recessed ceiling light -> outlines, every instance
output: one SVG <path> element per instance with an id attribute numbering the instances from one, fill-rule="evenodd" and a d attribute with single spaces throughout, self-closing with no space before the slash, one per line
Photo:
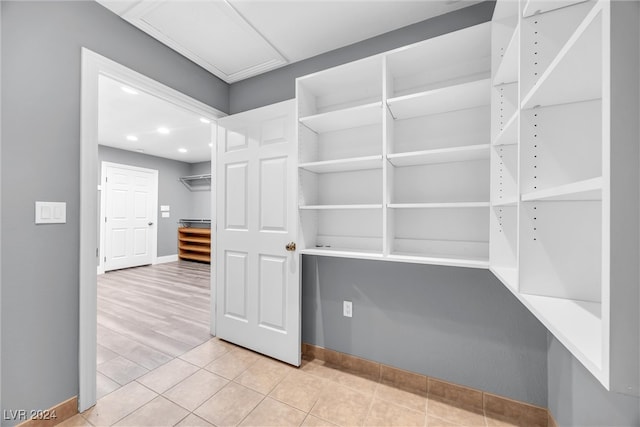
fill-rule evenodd
<path id="1" fill-rule="evenodd" d="M 139 92 L 132 88 L 127 86 L 121 86 L 121 90 L 125 92 L 126 93 L 133 95 L 137 95 Z"/>
<path id="2" fill-rule="evenodd" d="M 177 150 L 181 153 L 186 153 L 188 150 L 185 148 L 180 148 Z"/>
<path id="3" fill-rule="evenodd" d="M 157 127 L 157 132 L 161 134 L 169 134 L 170 132 L 170 130 L 168 128 L 164 127 L 159 127 L 158 129 Z"/>
<path id="4" fill-rule="evenodd" d="M 133 135 L 127 135 L 126 138 L 128 141 L 132 141 L 133 142 L 138 141 L 138 137 L 137 137 Z"/>
<path id="5" fill-rule="evenodd" d="M 208 144 L 210 148 L 211 147 L 214 145 L 211 143 Z"/>
<path id="6" fill-rule="evenodd" d="M 202 123 L 209 124 L 211 121 L 209 119 L 202 117 L 201 116 L 200 120 Z"/>

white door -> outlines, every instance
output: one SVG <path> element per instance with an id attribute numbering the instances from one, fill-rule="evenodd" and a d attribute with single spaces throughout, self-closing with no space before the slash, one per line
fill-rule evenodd
<path id="1" fill-rule="evenodd" d="M 300 293 L 299 256 L 294 247 L 288 245 L 297 239 L 297 145 L 295 135 L 295 105 L 292 100 L 223 118 L 218 121 L 217 142 L 217 199 L 216 266 L 216 331 L 218 337 L 297 366 L 300 364 Z"/>
<path id="2" fill-rule="evenodd" d="M 156 231 L 156 215 L 155 208 L 157 197 L 157 171 L 121 165 L 105 163 L 103 189 L 105 193 L 105 248 L 105 254 L 103 260 L 105 264 L 105 271 L 150 264 L 153 260 L 153 241 Z"/>

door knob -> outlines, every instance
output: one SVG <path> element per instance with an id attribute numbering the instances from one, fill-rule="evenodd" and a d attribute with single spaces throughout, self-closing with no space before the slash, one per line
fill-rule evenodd
<path id="1" fill-rule="evenodd" d="M 148 225 L 151 226 L 153 225 L 153 222 L 148 222 Z"/>
<path id="2" fill-rule="evenodd" d="M 290 242 L 285 246 L 286 250 L 291 252 L 296 250 L 296 243 L 294 242 Z"/>

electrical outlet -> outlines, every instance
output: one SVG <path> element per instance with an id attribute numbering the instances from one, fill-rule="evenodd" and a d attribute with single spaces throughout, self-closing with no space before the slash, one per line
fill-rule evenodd
<path id="1" fill-rule="evenodd" d="M 343 316 L 351 318 L 353 313 L 352 308 L 352 302 L 350 301 L 343 301 Z"/>

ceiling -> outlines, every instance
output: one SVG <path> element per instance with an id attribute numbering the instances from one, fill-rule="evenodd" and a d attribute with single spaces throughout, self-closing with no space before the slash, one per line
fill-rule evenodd
<path id="1" fill-rule="evenodd" d="M 234 82 L 379 35 L 423 20 L 468 6 L 481 0 L 97 0 L 103 5 L 129 22 L 185 56 L 228 83 Z"/>
<path id="2" fill-rule="evenodd" d="M 231 83 L 430 18 L 474 4 L 481 0 L 96 0 L 131 23 L 227 82 Z M 210 160 L 210 127 L 195 114 L 136 88 L 134 94 L 123 91 L 123 84 L 101 75 L 99 85 L 99 144 L 191 163 Z M 160 126 L 169 129 L 169 134 L 158 133 Z M 128 140 L 128 136 L 138 138 L 134 141 Z"/>
<path id="3" fill-rule="evenodd" d="M 211 160 L 211 125 L 201 121 L 201 117 L 183 108 L 138 89 L 101 75 L 99 79 L 98 114 L 98 138 L 99 144 L 126 150 L 192 163 Z M 159 133 L 158 128 L 165 128 L 169 133 Z M 133 137 L 138 139 L 133 141 L 126 138 Z"/>

